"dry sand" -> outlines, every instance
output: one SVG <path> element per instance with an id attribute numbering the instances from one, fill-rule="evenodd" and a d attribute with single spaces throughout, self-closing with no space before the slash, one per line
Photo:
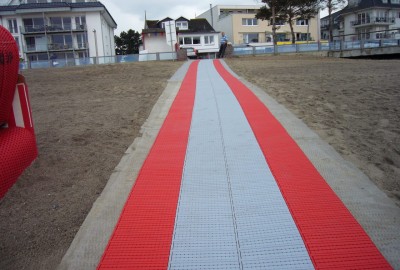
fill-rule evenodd
<path id="1" fill-rule="evenodd" d="M 26 171 L 0 204 L 0 269 L 53 269 L 58 265 L 95 200 L 101 192 L 113 170 L 126 149 L 139 134 L 139 130 L 166 84 L 167 80 L 181 64 L 176 62 L 149 62 L 80 68 L 33 70 L 23 72 L 29 85 L 40 155 L 36 162 Z M 346 158 L 356 164 L 380 187 L 395 199 L 399 197 L 400 191 L 398 179 L 400 174 L 400 114 L 398 106 L 400 99 L 398 88 L 400 61 L 343 60 L 301 56 L 255 57 L 226 60 L 236 73 L 264 89 L 279 102 L 286 106 Z"/>
<path id="2" fill-rule="evenodd" d="M 39 151 L 39 157 L 35 162 L 23 175 L 0 203 L 0 269 L 55 269 L 61 260 L 97 197 L 102 191 L 114 168 L 119 162 L 124 152 L 139 134 L 139 130 L 170 78 L 181 64 L 176 62 L 142 63 L 109 65 L 79 68 L 29 70 L 24 72 L 29 87 Z"/>

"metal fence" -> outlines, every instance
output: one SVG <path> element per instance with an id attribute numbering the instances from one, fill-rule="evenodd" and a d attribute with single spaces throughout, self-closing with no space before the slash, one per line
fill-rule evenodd
<path id="1" fill-rule="evenodd" d="M 295 53 L 329 51 L 338 51 L 360 49 L 385 47 L 396 46 L 400 46 L 400 39 L 383 39 L 379 40 L 368 40 L 346 41 L 335 41 L 331 43 L 325 42 L 319 42 L 299 44 L 282 45 L 272 46 L 274 45 L 262 46 L 234 46 L 233 51 L 233 56 L 252 55 Z M 26 62 L 20 62 L 20 69 L 39 68 L 58 68 L 74 66 L 84 66 L 100 64 L 108 64 L 129 62 L 150 61 L 177 60 L 176 52 L 164 52 L 162 53 L 134 54 L 130 55 L 123 55 L 99 57 L 49 60 Z"/>
<path id="2" fill-rule="evenodd" d="M 176 60 L 176 53 L 172 52 L 167 52 L 163 53 L 136 54 L 126 55 L 107 56 L 99 57 L 87 57 L 83 58 L 55 59 L 46 60 L 30 61 L 20 61 L 20 69 L 50 68 L 59 68 L 77 66 L 85 66 L 101 64 L 109 64 L 129 62 L 148 61 Z"/>
<path id="3" fill-rule="evenodd" d="M 327 42 L 324 43 L 318 42 L 314 43 L 296 44 L 285 45 L 281 45 L 273 46 L 275 45 L 261 46 L 234 46 L 234 50 L 233 55 L 258 55 L 263 54 L 286 53 L 297 53 L 306 52 L 329 51 L 329 43 Z"/>

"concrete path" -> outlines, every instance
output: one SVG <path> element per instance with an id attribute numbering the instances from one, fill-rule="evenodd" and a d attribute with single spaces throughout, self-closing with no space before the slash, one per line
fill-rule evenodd
<path id="1" fill-rule="evenodd" d="M 400 269 L 400 209 L 363 174 L 351 164 L 343 160 L 335 151 L 288 111 L 259 89 L 240 79 L 222 62 L 205 60 L 185 63 L 170 81 L 143 128 L 143 136 L 135 141 L 126 153 L 85 221 L 58 269 L 106 269 L 110 268 L 139 269 L 263 269 L 390 269 L 389 263 L 396 269 Z"/>

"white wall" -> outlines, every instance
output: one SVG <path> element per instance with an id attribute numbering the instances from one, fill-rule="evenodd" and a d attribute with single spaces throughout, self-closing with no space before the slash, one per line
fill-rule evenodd
<path id="1" fill-rule="evenodd" d="M 233 37 L 234 39 L 233 28 L 233 16 L 228 16 L 223 18 L 217 22 L 217 28 L 215 28 L 216 31 L 221 32 L 225 32 L 225 33 L 228 37 L 228 41 L 232 43 L 234 43 Z M 218 36 L 221 37 L 221 35 Z"/>
<path id="2" fill-rule="evenodd" d="M 158 34 L 158 36 L 154 36 L 154 34 L 151 34 L 153 35 L 149 37 L 146 33 L 144 38 L 145 40 L 145 49 L 148 53 L 167 52 L 171 52 L 171 46 L 168 44 L 167 44 L 165 35 Z"/>
<path id="3" fill-rule="evenodd" d="M 96 30 L 98 56 L 102 56 L 104 55 L 103 44 L 102 46 L 101 21 L 100 16 L 98 12 L 87 12 L 86 15 L 86 19 L 88 35 L 89 51 L 89 56 L 92 57 L 96 57 L 95 34 L 93 30 Z"/>

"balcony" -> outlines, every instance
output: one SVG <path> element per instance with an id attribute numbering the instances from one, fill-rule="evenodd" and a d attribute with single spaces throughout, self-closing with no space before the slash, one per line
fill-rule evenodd
<path id="1" fill-rule="evenodd" d="M 395 18 L 393 17 L 369 17 L 371 18 L 367 18 L 360 20 L 352 21 L 351 24 L 354 27 L 360 27 L 368 25 L 390 25 L 395 23 Z"/>
<path id="2" fill-rule="evenodd" d="M 82 44 L 75 45 L 69 44 L 64 44 L 52 43 L 54 44 L 40 45 L 27 45 L 25 48 L 25 52 L 28 53 L 33 53 L 54 52 L 75 51 L 76 51 L 89 49 L 88 48 L 87 44 L 82 43 Z"/>
<path id="3" fill-rule="evenodd" d="M 70 25 L 63 24 L 65 25 L 41 25 L 33 26 L 29 25 L 25 26 L 21 26 L 21 33 L 26 35 L 27 34 L 34 34 L 53 33 L 60 33 L 69 32 L 67 33 L 74 32 L 82 32 L 87 30 L 87 29 L 86 25 L 74 25 L 68 24 Z"/>

